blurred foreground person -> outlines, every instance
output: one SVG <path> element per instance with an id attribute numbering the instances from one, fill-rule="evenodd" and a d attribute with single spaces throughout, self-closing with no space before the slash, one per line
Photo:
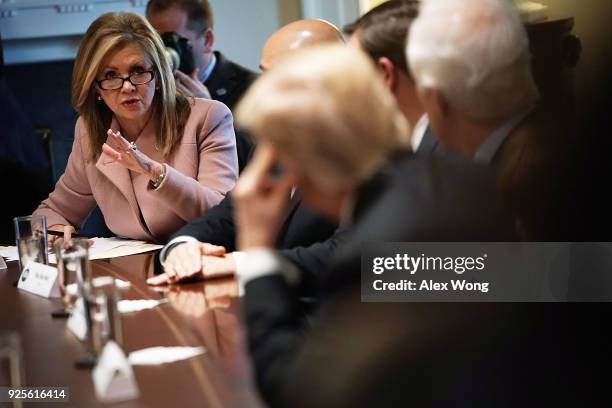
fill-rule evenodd
<path id="1" fill-rule="evenodd" d="M 46 216 L 50 230 L 63 231 L 67 239 L 97 204 L 101 210 L 107 225 L 114 234 L 128 238 L 157 242 L 163 241 L 176 229 L 218 204 L 233 186 L 238 174 L 238 168 L 231 112 L 222 104 L 215 101 L 187 98 L 176 92 L 174 79 L 160 38 L 144 18 L 132 13 L 107 13 L 96 19 L 88 29 L 78 50 L 73 75 L 73 105 L 80 115 L 75 128 L 75 139 L 66 170 L 47 199 L 42 202 L 34 214 Z"/>
<path id="2" fill-rule="evenodd" d="M 162 251 L 160 258 L 164 265 L 165 273 L 159 276 L 151 278 L 148 282 L 156 285 L 179 282 L 189 279 L 197 279 L 231 275 L 249 260 L 236 251 L 232 198 L 228 196 L 220 204 L 205 215 L 189 223 L 174 234 L 172 238 Z M 342 229 L 335 232 L 337 224 L 323 219 L 303 204 L 300 192 L 295 190 L 286 196 L 289 204 L 275 247 L 282 250 L 283 255 L 305 273 L 304 292 L 312 292 L 312 283 L 310 278 L 325 273 L 335 250 L 345 233 Z M 343 43 L 342 35 L 335 26 L 323 20 L 298 20 L 283 27 L 271 35 L 262 48 L 260 65 L 263 70 L 267 70 L 294 51 L 322 43 Z M 219 248 L 208 245 L 211 244 L 224 247 L 228 254 L 219 253 Z"/>
<path id="3" fill-rule="evenodd" d="M 286 197 L 294 185 L 301 192 L 304 202 L 330 219 L 360 231 L 364 223 L 373 223 L 371 241 L 476 240 L 512 239 L 513 234 L 509 219 L 498 198 L 493 175 L 488 169 L 461 158 L 415 157 L 408 150 L 410 130 L 406 120 L 369 59 L 361 51 L 332 45 L 311 48 L 284 60 L 259 79 L 247 93 L 237 112 L 238 121 L 255 136 L 259 146 L 252 163 L 242 176 L 233 192 L 239 249 L 247 252 L 249 263 L 237 276 L 247 288 L 244 301 L 250 349 L 254 363 L 259 387 L 265 399 L 273 406 L 291 406 L 292 397 L 285 394 L 290 384 L 304 392 L 296 380 L 301 367 L 293 366 L 304 344 L 320 338 L 315 355 L 307 356 L 306 361 L 328 351 L 331 344 L 317 323 L 310 332 L 300 313 L 298 292 L 294 289 L 302 278 L 301 273 L 272 250 L 286 206 Z M 317 319 L 322 323 L 335 317 L 335 313 L 328 313 L 329 308 L 359 285 L 359 250 L 350 253 L 350 261 L 340 263 L 320 280 L 319 294 L 324 294 L 323 308 Z M 353 299 L 344 305 L 346 314 L 359 313 L 359 302 Z M 324 362 L 317 360 L 320 368 L 345 362 L 331 358 Z M 366 321 L 361 329 L 370 331 Z M 339 331 L 338 336 L 352 342 Z"/>
<path id="4" fill-rule="evenodd" d="M 422 143 L 432 146 L 432 154 L 443 153 L 447 149 L 472 158 L 477 162 L 494 166 L 507 203 L 516 215 L 515 222 L 523 240 L 571 240 L 574 217 L 566 214 L 574 197 L 569 192 L 575 172 L 569 168 L 571 146 L 563 142 L 561 123 L 557 118 L 546 117 L 546 112 L 538 108 L 539 94 L 532 75 L 528 40 L 524 25 L 512 2 L 497 0 L 472 0 L 458 1 L 432 0 L 423 3 L 418 17 L 410 29 L 406 53 L 410 69 L 415 79 L 422 104 L 428 115 L 432 132 L 427 132 Z"/>

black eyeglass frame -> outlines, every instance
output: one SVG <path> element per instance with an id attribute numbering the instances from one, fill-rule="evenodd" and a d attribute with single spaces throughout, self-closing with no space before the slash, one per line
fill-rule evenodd
<path id="1" fill-rule="evenodd" d="M 155 77 L 155 70 L 145 70 L 147 71 L 137 72 L 133 73 L 125 77 L 120 77 L 110 78 L 99 80 L 96 79 L 95 81 L 99 87 L 103 90 L 117 90 L 122 88 L 125 82 L 125 81 L 129 81 L 134 86 L 142 85 L 150 83 Z M 146 74 L 144 73 L 148 73 L 151 75 L 150 79 L 145 82 L 137 83 L 133 82 L 132 76 Z M 121 85 L 115 88 L 107 88 L 103 87 L 102 83 L 106 81 L 111 81 L 119 79 L 122 79 Z"/>

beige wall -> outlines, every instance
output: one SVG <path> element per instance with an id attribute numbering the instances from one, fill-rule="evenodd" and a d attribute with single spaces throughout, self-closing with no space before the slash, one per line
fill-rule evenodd
<path id="1" fill-rule="evenodd" d="M 293 21 L 297 20 L 301 18 L 301 4 L 300 0 L 277 0 L 278 8 L 278 16 L 279 22 L 281 26 Z"/>
<path id="2" fill-rule="evenodd" d="M 277 0 L 209 0 L 215 16 L 215 48 L 222 51 L 228 58 L 250 69 L 258 71 L 260 51 L 261 47 L 271 33 L 278 29 L 279 25 Z"/>

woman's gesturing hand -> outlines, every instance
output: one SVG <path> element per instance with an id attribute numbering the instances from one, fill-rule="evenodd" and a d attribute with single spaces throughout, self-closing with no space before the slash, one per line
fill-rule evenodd
<path id="1" fill-rule="evenodd" d="M 148 175 L 152 180 L 159 172 L 159 168 L 163 165 L 153 160 L 137 149 L 135 144 L 129 142 L 122 136 L 120 132 L 109 129 L 107 133 L 108 137 L 107 142 L 102 147 L 103 152 L 108 156 L 125 167 L 136 172 Z M 109 145 L 108 141 L 112 142 L 113 146 Z"/>

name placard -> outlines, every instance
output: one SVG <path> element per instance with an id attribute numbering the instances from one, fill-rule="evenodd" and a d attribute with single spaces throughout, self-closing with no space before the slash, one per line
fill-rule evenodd
<path id="1" fill-rule="evenodd" d="M 55 297 L 60 297 L 60 294 L 58 278 L 58 272 L 56 268 L 39 263 L 34 262 L 30 262 L 23 270 L 19 279 L 17 288 L 46 298 Z"/>
<path id="2" fill-rule="evenodd" d="M 114 402 L 130 400 L 139 397 L 139 392 L 132 368 L 124 352 L 113 340 L 107 342 L 101 354 L 97 364 L 92 373 L 93 382 L 98 399 L 107 402 Z"/>

